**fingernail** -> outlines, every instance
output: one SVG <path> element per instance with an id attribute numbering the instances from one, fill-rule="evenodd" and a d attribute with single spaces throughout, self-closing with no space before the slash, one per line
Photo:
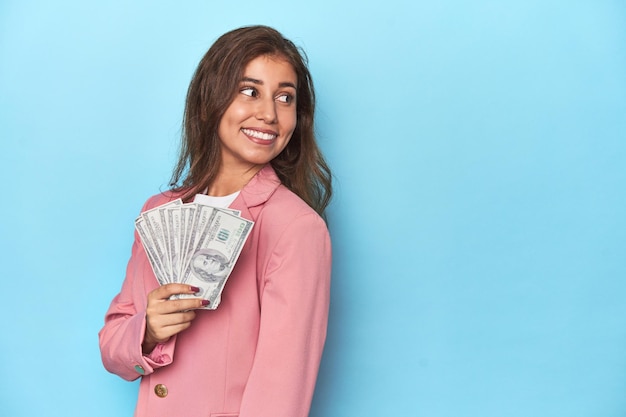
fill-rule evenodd
<path id="1" fill-rule="evenodd" d="M 209 300 L 203 299 L 202 302 L 202 306 L 207 306 L 209 304 Z"/>
<path id="2" fill-rule="evenodd" d="M 194 286 L 190 286 L 190 290 L 194 292 L 195 293 L 199 292 L 200 290 L 199 288 Z"/>

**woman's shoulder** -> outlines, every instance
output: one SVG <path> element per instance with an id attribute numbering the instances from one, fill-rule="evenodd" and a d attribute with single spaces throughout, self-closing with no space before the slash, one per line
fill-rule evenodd
<path id="1" fill-rule="evenodd" d="M 320 215 L 296 194 L 281 184 L 267 201 L 261 213 L 264 222 L 269 223 L 277 227 L 281 225 L 285 226 L 296 223 L 301 225 L 322 226 L 326 227 L 325 222 Z"/>
<path id="2" fill-rule="evenodd" d="M 182 191 L 177 191 L 167 190 L 154 195 L 148 198 L 145 203 L 141 211 L 143 212 L 157 207 L 171 202 L 178 199 L 184 194 L 184 190 Z"/>
<path id="3" fill-rule="evenodd" d="M 274 210 L 286 210 L 290 213 L 305 214 L 316 214 L 314 210 L 296 194 L 281 183 L 266 203 L 266 208 Z"/>

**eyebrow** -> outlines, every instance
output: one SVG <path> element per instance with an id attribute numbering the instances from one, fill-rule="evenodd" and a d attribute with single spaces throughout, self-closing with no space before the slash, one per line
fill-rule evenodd
<path id="1" fill-rule="evenodd" d="M 261 80 L 256 79 L 249 77 L 243 77 L 241 81 L 244 82 L 248 82 L 259 85 L 263 85 L 265 83 Z M 294 83 L 290 82 L 280 82 L 278 86 L 282 88 L 287 87 L 291 87 L 297 90 L 296 86 Z"/>

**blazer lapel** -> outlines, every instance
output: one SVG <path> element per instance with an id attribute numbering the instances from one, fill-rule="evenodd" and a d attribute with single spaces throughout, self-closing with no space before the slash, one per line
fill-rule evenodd
<path id="1" fill-rule="evenodd" d="M 275 172 L 271 166 L 267 164 L 246 184 L 237 197 L 229 207 L 241 211 L 241 216 L 255 222 L 261 207 L 271 196 L 274 193 L 281 183 Z"/>

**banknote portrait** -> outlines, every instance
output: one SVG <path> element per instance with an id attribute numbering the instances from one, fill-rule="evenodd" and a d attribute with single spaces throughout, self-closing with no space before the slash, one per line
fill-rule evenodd
<path id="1" fill-rule="evenodd" d="M 214 249 L 202 249 L 193 254 L 191 265 L 193 274 L 198 278 L 206 282 L 216 282 L 226 277 L 229 270 L 227 257 L 219 251 Z"/>

